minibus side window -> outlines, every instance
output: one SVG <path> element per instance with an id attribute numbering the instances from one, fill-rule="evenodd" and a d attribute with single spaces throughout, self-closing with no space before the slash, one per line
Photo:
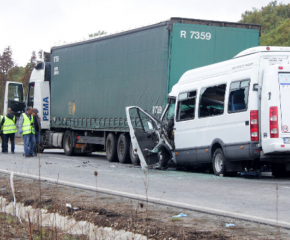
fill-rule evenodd
<path id="1" fill-rule="evenodd" d="M 243 80 L 241 81 L 231 82 L 229 97 L 228 106 L 228 112 L 231 113 L 245 111 L 247 110 L 248 101 L 248 97 L 249 91 L 250 80 Z"/>
<path id="2" fill-rule="evenodd" d="M 226 87 L 226 84 L 220 84 L 222 85 L 218 85 L 211 87 L 203 88 L 201 89 L 199 107 L 199 117 L 201 118 L 214 116 L 221 115 L 224 113 L 224 103 Z"/>
<path id="3" fill-rule="evenodd" d="M 192 91 L 192 92 L 185 93 L 181 93 L 179 96 L 178 103 L 177 120 L 178 121 L 180 121 L 191 120 L 195 118 L 195 109 L 196 95 L 196 91 Z"/>

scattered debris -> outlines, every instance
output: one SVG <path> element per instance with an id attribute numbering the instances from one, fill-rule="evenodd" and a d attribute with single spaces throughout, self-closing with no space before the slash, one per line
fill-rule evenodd
<path id="1" fill-rule="evenodd" d="M 225 223 L 225 227 L 235 227 L 237 225 L 229 223 Z"/>
<path id="2" fill-rule="evenodd" d="M 187 217 L 187 215 L 182 213 L 179 214 L 171 217 L 176 218 L 183 217 Z"/>
<path id="3" fill-rule="evenodd" d="M 100 208 L 99 214 L 102 215 L 106 215 L 107 213 L 106 209 L 102 208 L 101 210 Z"/>
<path id="4" fill-rule="evenodd" d="M 249 171 L 246 167 L 245 170 L 240 173 L 241 176 L 248 177 L 252 178 L 255 177 L 260 179 L 261 177 L 261 172 L 258 170 L 249 169 Z"/>
<path id="5" fill-rule="evenodd" d="M 115 168 L 117 166 L 113 165 L 110 165 L 110 168 Z"/>
<path id="6" fill-rule="evenodd" d="M 0 188 L 0 191 L 5 191 L 7 189 L 5 188 Z"/>
<path id="7" fill-rule="evenodd" d="M 66 204 L 67 209 L 68 208 L 72 208 L 72 205 L 67 203 Z"/>

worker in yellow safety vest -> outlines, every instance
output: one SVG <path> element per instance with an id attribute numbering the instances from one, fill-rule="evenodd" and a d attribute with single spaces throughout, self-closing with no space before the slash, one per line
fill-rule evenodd
<path id="1" fill-rule="evenodd" d="M 3 152 L 4 154 L 8 154 L 8 142 L 10 138 L 11 148 L 11 153 L 14 154 L 15 148 L 15 133 L 17 132 L 15 115 L 14 114 L 11 109 L 12 108 L 8 108 L 7 111 L 7 115 L 4 117 L 3 118 L 1 122 L 2 128 L 3 147 Z"/>
<path id="2" fill-rule="evenodd" d="M 2 124 L 1 124 L 3 119 L 3 115 L 0 115 L 0 130 L 1 144 L 1 152 L 3 153 L 4 152 L 3 147 L 4 149 L 3 141 L 3 137 L 2 133 L 3 129 Z"/>
<path id="3" fill-rule="evenodd" d="M 22 114 L 21 114 L 18 125 L 19 131 L 19 133 L 23 135 L 24 145 L 24 150 L 25 158 L 33 157 L 34 156 L 33 154 L 35 138 L 34 133 L 35 135 L 34 124 L 34 119 L 32 115 L 32 112 L 33 108 L 31 107 L 27 107 L 26 112 Z"/>

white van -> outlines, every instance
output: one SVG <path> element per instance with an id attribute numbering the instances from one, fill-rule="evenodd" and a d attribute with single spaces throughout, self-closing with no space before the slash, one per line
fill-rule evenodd
<path id="1" fill-rule="evenodd" d="M 164 166 L 171 159 L 178 165 L 192 166 L 198 164 L 212 164 L 213 171 L 217 175 L 241 171 L 246 167 L 258 167 L 262 164 L 271 165 L 273 176 L 285 176 L 290 169 L 290 67 L 289 63 L 290 53 L 290 47 L 256 47 L 245 50 L 230 60 L 188 71 L 184 74 L 173 88 L 168 97 L 168 104 L 160 120 L 138 107 L 126 107 L 127 118 L 134 151 L 138 154 L 143 167 L 157 163 Z"/>

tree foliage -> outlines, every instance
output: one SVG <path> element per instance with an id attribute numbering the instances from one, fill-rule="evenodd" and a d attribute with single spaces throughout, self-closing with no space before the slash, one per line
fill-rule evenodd
<path id="1" fill-rule="evenodd" d="M 272 1 L 266 6 L 259 9 L 253 8 L 252 11 L 247 11 L 242 14 L 242 18 L 239 22 L 246 23 L 258 24 L 262 25 L 260 43 L 260 45 L 277 46 L 290 46 L 289 42 L 290 20 L 290 4 L 281 4 L 283 3 L 278 4 L 277 1 Z"/>
<path id="2" fill-rule="evenodd" d="M 4 50 L 2 54 L 0 54 L 0 114 L 4 114 L 3 113 L 4 93 L 5 91 L 6 82 L 9 81 L 19 82 L 23 83 L 25 92 L 27 91 L 30 76 L 32 71 L 35 67 L 37 63 L 37 58 L 36 53 L 37 52 L 33 51 L 29 61 L 26 65 L 25 67 L 20 67 L 16 65 L 12 57 L 12 50 L 10 46 L 9 46 L 4 49 Z M 43 58 L 43 51 L 39 49 L 38 56 L 40 60 Z"/>
<path id="3" fill-rule="evenodd" d="M 30 76 L 32 71 L 35 67 L 37 63 L 37 60 L 36 53 L 37 52 L 33 51 L 31 57 L 29 61 L 26 65 L 24 69 L 24 73 L 19 81 L 22 82 L 25 92 L 25 96 L 28 88 Z M 40 56 L 40 51 L 42 51 L 41 49 L 38 53 L 40 58 L 41 54 Z"/>
<path id="4" fill-rule="evenodd" d="M 103 35 L 107 34 L 107 32 L 102 30 L 95 33 L 89 34 L 88 33 L 89 38 L 97 37 Z"/>
<path id="5" fill-rule="evenodd" d="M 9 77 L 11 78 L 13 75 L 13 73 L 17 73 L 17 71 L 15 68 L 13 72 L 12 70 L 14 67 L 14 62 L 12 58 L 12 50 L 10 46 L 9 46 L 5 48 L 2 54 L 0 54 L 0 114 L 2 114 L 3 107 L 4 95 L 5 90 L 6 82 L 9 81 Z"/>

